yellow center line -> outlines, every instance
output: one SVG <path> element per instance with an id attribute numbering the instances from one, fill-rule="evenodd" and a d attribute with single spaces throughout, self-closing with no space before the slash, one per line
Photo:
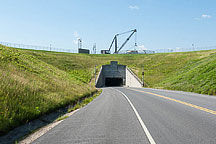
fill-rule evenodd
<path id="1" fill-rule="evenodd" d="M 180 103 L 184 105 L 190 106 L 190 107 L 198 109 L 212 114 L 215 115 L 216 115 L 216 111 L 212 110 L 199 106 L 189 103 L 178 100 L 164 96 L 157 94 L 149 92 L 148 92 L 141 90 L 134 89 L 130 88 L 127 89 L 129 89 L 140 92 L 149 94 L 157 96 L 168 100 L 174 101 L 178 103 Z"/>

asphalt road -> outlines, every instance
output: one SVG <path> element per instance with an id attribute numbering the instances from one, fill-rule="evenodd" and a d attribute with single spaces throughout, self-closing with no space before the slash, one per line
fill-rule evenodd
<path id="1" fill-rule="evenodd" d="M 110 144 L 139 144 L 143 143 L 150 144 L 148 143 L 167 144 L 216 144 L 216 97 L 191 93 L 175 91 L 161 90 L 141 88 L 124 88 L 116 87 L 114 88 L 104 88 L 102 94 L 86 106 L 78 111 L 35 141 L 32 143 L 49 144 L 47 143 L 58 144 L 78 143 L 81 144 L 101 144 L 105 143 Z"/>

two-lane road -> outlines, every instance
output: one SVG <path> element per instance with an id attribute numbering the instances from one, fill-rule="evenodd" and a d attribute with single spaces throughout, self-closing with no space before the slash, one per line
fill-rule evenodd
<path id="1" fill-rule="evenodd" d="M 91 144 L 96 143 L 100 144 L 105 143 L 110 144 L 114 143 L 119 144 L 119 143 L 126 144 L 154 143 L 161 144 L 187 144 L 191 143 L 198 144 L 216 144 L 216 97 L 184 92 L 174 91 L 139 88 L 130 88 L 116 87 L 114 88 L 104 88 L 102 94 L 93 101 L 83 108 L 42 136 L 32 143 L 57 143 L 55 144 L 64 143 L 87 143 Z"/>

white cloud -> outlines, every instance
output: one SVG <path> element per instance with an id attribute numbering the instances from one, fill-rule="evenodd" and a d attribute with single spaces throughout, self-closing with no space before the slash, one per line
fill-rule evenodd
<path id="1" fill-rule="evenodd" d="M 201 18 L 206 19 L 208 19 L 212 17 L 211 15 L 203 14 L 202 13 Z"/>
<path id="2" fill-rule="evenodd" d="M 134 5 L 135 6 L 130 5 L 129 8 L 129 9 L 134 10 L 139 10 L 140 8 L 138 6 Z"/>
<path id="3" fill-rule="evenodd" d="M 138 45 L 138 48 L 142 50 L 147 50 L 147 47 L 146 49 L 144 45 Z"/>
<path id="4" fill-rule="evenodd" d="M 211 15 L 203 14 L 199 17 L 198 18 L 194 18 L 194 20 L 196 20 L 209 19 L 213 17 Z"/>

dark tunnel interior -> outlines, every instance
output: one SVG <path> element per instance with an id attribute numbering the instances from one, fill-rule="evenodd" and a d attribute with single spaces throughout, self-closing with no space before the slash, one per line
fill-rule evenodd
<path id="1" fill-rule="evenodd" d="M 117 86 L 123 86 L 123 78 L 105 78 L 105 85 L 106 87 Z"/>

